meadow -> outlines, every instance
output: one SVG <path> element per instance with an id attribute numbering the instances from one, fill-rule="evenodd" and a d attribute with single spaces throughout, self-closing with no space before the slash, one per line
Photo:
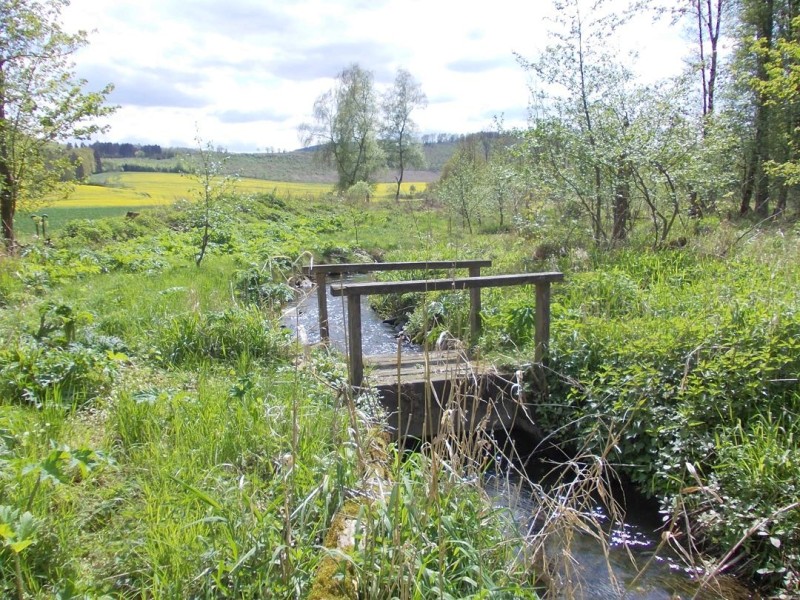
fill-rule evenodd
<path id="1" fill-rule="evenodd" d="M 567 585 L 548 577 L 540 538 L 583 529 L 606 535 L 591 509 L 590 496 L 620 474 L 658 501 L 671 528 L 665 540 L 713 584 L 720 572 L 734 573 L 772 593 L 795 593 L 800 566 L 800 513 L 796 504 L 799 426 L 800 322 L 800 228 L 790 220 L 768 225 L 712 219 L 685 223 L 686 246 L 678 249 L 598 248 L 579 236 L 547 253 L 566 231 L 558 218 L 537 229 L 501 229 L 488 217 L 471 236 L 442 208 L 417 200 L 350 205 L 298 190 L 282 195 L 267 187 L 228 197 L 215 213 L 207 259 L 195 267 L 202 220 L 193 202 L 171 205 L 168 199 L 189 189 L 187 177 L 123 172 L 119 180 L 129 203 L 145 195 L 158 206 L 143 207 L 138 218 L 78 218 L 54 228 L 50 245 L 30 238 L 21 255 L 0 262 L 0 532 L 4 544 L 0 588 L 5 597 L 267 597 L 536 598 Z M 283 304 L 295 296 L 289 279 L 311 260 L 339 261 L 491 258 L 491 273 L 562 269 L 568 280 L 553 289 L 553 337 L 548 378 L 550 401 L 536 408 L 537 424 L 555 432 L 582 484 L 554 497 L 545 529 L 531 538 L 480 486 L 496 443 L 487 435 L 467 442 L 444 435 L 410 458 L 382 432 L 383 416 L 370 395 L 354 396 L 346 389 L 344 358 L 327 348 L 301 349 L 279 322 Z M 532 290 L 484 293 L 479 351 L 499 364 L 519 367 L 531 362 Z M 421 340 L 467 329 L 467 301 L 463 294 L 438 293 L 387 299 L 378 307 L 388 315 L 405 314 L 407 334 Z M 344 513 L 354 519 L 356 544 L 347 554 L 325 545 Z M 60 210 L 108 210 L 99 195 L 96 206 Z M 378 475 L 386 493 L 374 492 Z"/>
<path id="2" fill-rule="evenodd" d="M 235 174 L 241 177 L 288 182 L 333 184 L 338 180 L 335 169 L 319 160 L 311 150 L 296 150 L 291 152 L 269 153 L 236 153 L 228 154 L 222 167 L 224 174 Z M 157 159 L 140 157 L 124 158 L 102 158 L 103 171 L 124 171 L 145 170 L 154 172 L 183 171 L 190 171 L 193 163 L 193 158 L 197 151 L 190 149 L 178 149 L 175 158 Z M 405 179 L 412 181 L 431 182 L 437 180 L 443 166 L 454 152 L 456 147 L 455 141 L 423 145 L 424 169 L 408 171 Z M 389 169 L 381 169 L 375 175 L 377 182 L 392 182 L 396 173 Z"/>

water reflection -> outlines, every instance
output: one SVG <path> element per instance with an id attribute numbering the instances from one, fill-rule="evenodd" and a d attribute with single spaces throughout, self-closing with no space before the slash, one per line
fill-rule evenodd
<path id="1" fill-rule="evenodd" d="M 528 539 L 542 544 L 542 553 L 555 589 L 563 591 L 556 597 L 580 600 L 673 600 L 695 598 L 703 600 L 715 600 L 731 598 L 728 594 L 709 589 L 698 590 L 698 585 L 687 573 L 686 569 L 660 540 L 653 508 L 636 494 L 627 494 L 627 512 L 624 523 L 612 522 L 598 502 L 587 503 L 585 498 L 571 507 L 566 499 L 545 498 L 553 492 L 514 475 L 495 473 L 486 478 L 485 489 L 497 506 L 509 508 Z M 598 527 L 607 543 L 579 530 L 577 511 L 588 512 L 584 522 L 592 522 L 588 529 Z M 550 535 L 540 541 L 535 538 L 541 534 L 545 527 Z M 560 515 L 556 502 L 564 502 Z"/>

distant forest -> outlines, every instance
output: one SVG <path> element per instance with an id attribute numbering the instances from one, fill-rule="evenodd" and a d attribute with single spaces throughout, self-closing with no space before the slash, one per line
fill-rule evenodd
<path id="1" fill-rule="evenodd" d="M 159 144 L 148 144 L 142 145 L 129 143 L 95 142 L 90 146 L 100 158 L 138 158 L 163 159 L 174 158 L 180 150 L 171 148 L 163 149 Z"/>

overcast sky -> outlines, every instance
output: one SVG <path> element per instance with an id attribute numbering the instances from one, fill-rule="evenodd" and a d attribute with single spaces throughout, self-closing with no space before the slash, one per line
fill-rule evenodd
<path id="1" fill-rule="evenodd" d="M 196 129 L 204 140 L 236 152 L 298 148 L 297 125 L 309 120 L 315 98 L 332 87 L 334 76 L 354 61 L 373 72 L 378 89 L 390 85 L 397 67 L 407 68 L 422 85 L 430 105 L 414 116 L 423 133 L 466 133 L 491 128 L 494 115 L 503 115 L 506 126 L 524 125 L 528 100 L 527 75 L 514 58 L 514 52 L 533 60 L 546 44 L 547 19 L 553 10 L 549 0 L 74 0 L 62 16 L 67 30 L 89 30 L 89 45 L 76 56 L 78 75 L 87 79 L 92 90 L 112 82 L 116 87 L 109 100 L 121 108 L 108 121 L 110 129 L 101 140 L 153 143 L 165 146 L 193 146 Z M 620 51 L 638 49 L 651 77 L 674 74 L 681 64 L 684 45 L 676 31 L 645 21 L 630 30 L 620 42 Z"/>

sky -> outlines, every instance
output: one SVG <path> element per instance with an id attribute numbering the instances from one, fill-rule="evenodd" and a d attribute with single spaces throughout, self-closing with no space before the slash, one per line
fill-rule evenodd
<path id="1" fill-rule="evenodd" d="M 554 8 L 549 0 L 74 0 L 61 16 L 67 31 L 89 31 L 89 44 L 75 55 L 77 75 L 88 80 L 88 89 L 96 90 L 111 82 L 116 86 L 108 101 L 120 108 L 106 120 L 109 130 L 97 138 L 103 141 L 159 144 L 165 147 L 193 147 L 197 138 L 235 153 L 299 148 L 298 125 L 310 121 L 315 98 L 333 87 L 336 75 L 354 62 L 373 72 L 377 90 L 390 87 L 398 67 L 409 70 L 428 97 L 428 107 L 413 114 L 421 133 L 465 133 L 493 129 L 494 118 L 501 116 L 506 127 L 525 125 L 529 98 L 528 76 L 515 57 L 515 53 L 532 61 L 547 46 L 547 33 Z M 620 51 L 637 50 L 647 78 L 674 75 L 681 67 L 687 45 L 675 29 L 646 20 L 641 20 L 618 41 Z"/>

